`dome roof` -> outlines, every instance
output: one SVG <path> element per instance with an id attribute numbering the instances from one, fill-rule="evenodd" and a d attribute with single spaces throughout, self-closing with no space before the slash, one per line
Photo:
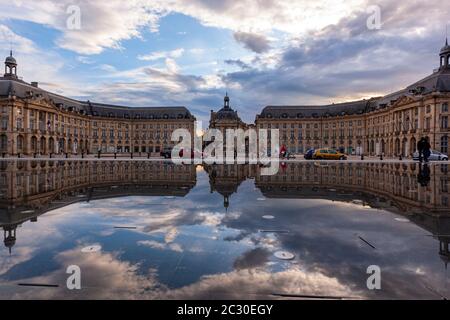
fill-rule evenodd
<path id="1" fill-rule="evenodd" d="M 450 52 L 450 47 L 448 43 L 448 41 L 446 38 L 446 42 L 444 48 L 443 46 L 440 52 L 442 55 L 442 53 L 446 53 Z"/>
<path id="2" fill-rule="evenodd" d="M 217 112 L 216 117 L 218 119 L 224 119 L 235 120 L 239 119 L 239 118 L 236 111 L 235 111 L 230 108 L 222 108 Z"/>
<path id="3" fill-rule="evenodd" d="M 14 64 L 16 65 L 17 63 L 15 58 L 11 56 L 9 56 L 5 59 L 5 63 L 8 64 Z"/>
<path id="4" fill-rule="evenodd" d="M 17 62 L 15 58 L 13 57 L 12 52 L 11 50 L 10 52 L 10 56 L 8 56 L 5 60 L 5 64 L 16 65 L 17 65 Z"/>
<path id="5" fill-rule="evenodd" d="M 224 107 L 217 112 L 215 116 L 217 120 L 240 120 L 239 115 L 238 117 L 237 111 L 233 110 L 230 106 L 230 99 L 227 93 L 224 99 Z"/>

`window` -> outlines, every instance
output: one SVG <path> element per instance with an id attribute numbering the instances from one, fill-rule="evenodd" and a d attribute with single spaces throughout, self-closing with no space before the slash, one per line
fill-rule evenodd
<path id="1" fill-rule="evenodd" d="M 0 138 L 0 149 L 3 153 L 4 152 L 7 150 L 7 136 L 5 135 L 1 135 Z"/>
<path id="2" fill-rule="evenodd" d="M 441 152 L 445 154 L 449 153 L 448 152 L 448 136 L 444 136 L 442 137 L 441 138 Z"/>
<path id="3" fill-rule="evenodd" d="M 443 103 L 442 106 L 442 110 L 440 111 L 444 112 L 448 112 L 448 103 Z"/>
<path id="4" fill-rule="evenodd" d="M 428 130 L 430 129 L 431 118 L 426 118 L 425 121 L 425 129 Z"/>
<path id="5" fill-rule="evenodd" d="M 448 127 L 448 116 L 443 116 L 441 119 L 441 128 L 443 129 L 447 129 Z"/>
<path id="6" fill-rule="evenodd" d="M 432 106 L 428 105 L 426 107 L 426 113 L 430 113 L 431 111 L 431 107 Z"/>
<path id="7" fill-rule="evenodd" d="M 1 123 L 1 127 L 3 130 L 7 130 L 8 126 L 8 119 L 7 117 L 3 117 Z"/>

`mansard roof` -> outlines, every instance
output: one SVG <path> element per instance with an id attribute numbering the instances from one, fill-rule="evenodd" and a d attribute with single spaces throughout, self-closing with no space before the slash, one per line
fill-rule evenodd
<path id="1" fill-rule="evenodd" d="M 439 70 L 419 81 L 407 87 L 408 91 L 413 93 L 424 94 L 435 92 L 450 92 L 450 68 L 440 68 Z"/>
<path id="2" fill-rule="evenodd" d="M 264 108 L 260 116 L 261 118 L 309 118 L 346 115 L 359 114 L 366 112 L 377 102 L 374 98 L 369 100 L 362 100 L 350 102 L 326 105 L 308 105 L 286 106 L 268 106 Z"/>
<path id="3" fill-rule="evenodd" d="M 12 95 L 23 99 L 30 98 L 41 98 L 53 103 L 57 107 L 65 110 L 78 112 L 82 114 L 94 116 L 104 117 L 134 119 L 194 119 L 194 117 L 186 107 L 182 106 L 139 107 L 132 107 L 98 103 L 73 99 L 49 92 L 20 80 L 5 79 L 0 77 L 0 97 L 5 97 Z"/>
<path id="4" fill-rule="evenodd" d="M 323 105 L 307 105 L 285 106 L 266 106 L 258 117 L 261 118 L 316 118 L 334 116 L 360 114 L 384 108 L 394 103 L 403 97 L 413 97 L 419 95 L 429 94 L 435 92 L 450 92 L 450 68 L 441 68 L 432 74 L 419 81 L 418 81 L 402 90 L 392 93 L 382 97 L 373 98 L 368 100 L 362 100 L 335 104 Z"/>

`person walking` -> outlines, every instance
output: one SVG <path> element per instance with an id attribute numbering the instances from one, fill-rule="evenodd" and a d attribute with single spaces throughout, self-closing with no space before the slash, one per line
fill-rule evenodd
<path id="1" fill-rule="evenodd" d="M 419 162 L 423 162 L 422 161 L 424 154 L 424 150 L 426 142 L 425 138 L 423 137 L 418 141 L 417 145 L 417 149 L 419 154 Z"/>
<path id="2" fill-rule="evenodd" d="M 424 157 L 425 162 L 428 162 L 428 160 L 431 154 L 431 146 L 427 138 L 424 138 L 424 147 L 423 151 Z"/>
<path id="3" fill-rule="evenodd" d="M 287 149 L 285 145 L 283 144 L 280 150 L 280 154 L 281 158 L 285 158 L 286 157 Z"/>

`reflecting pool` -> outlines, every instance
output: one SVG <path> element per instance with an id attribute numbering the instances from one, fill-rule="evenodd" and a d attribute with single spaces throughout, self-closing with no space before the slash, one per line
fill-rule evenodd
<path id="1" fill-rule="evenodd" d="M 279 172 L 272 176 L 261 176 L 261 167 L 254 165 L 177 165 L 161 161 L 0 161 L 0 225 L 3 235 L 4 246 L 0 250 L 0 299 L 282 299 L 286 298 L 351 299 L 441 299 L 450 297 L 448 262 L 450 235 L 449 182 L 448 165 L 436 164 L 368 163 L 294 162 L 281 164 Z M 81 290 L 68 290 L 68 266 L 78 266 L 81 271 Z M 381 271 L 381 289 L 369 290 L 367 267 L 376 265 Z"/>

